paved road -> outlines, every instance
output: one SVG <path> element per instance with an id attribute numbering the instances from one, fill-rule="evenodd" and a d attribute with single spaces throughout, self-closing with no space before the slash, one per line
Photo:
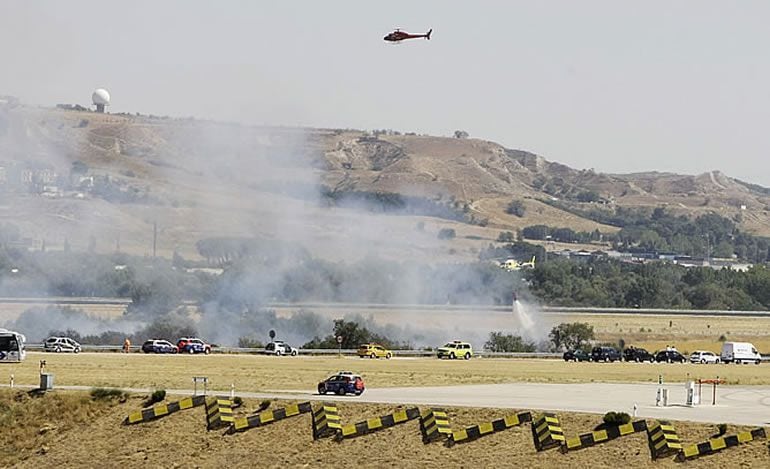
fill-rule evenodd
<path id="1" fill-rule="evenodd" d="M 625 411 L 633 415 L 633 406 L 637 404 L 637 416 L 645 418 L 657 418 L 712 423 L 727 423 L 749 425 L 770 425 L 770 386 L 723 386 L 717 389 L 717 405 L 711 405 L 711 387 L 703 386 L 705 404 L 691 407 L 684 406 L 685 398 L 685 388 L 683 384 L 665 386 L 669 391 L 669 405 L 665 407 L 655 407 L 657 384 L 628 384 L 606 383 L 565 384 L 513 383 L 505 384 L 369 389 L 360 397 L 331 395 L 321 396 L 310 391 L 235 392 L 239 397 L 259 399 L 333 400 L 356 402 L 399 404 L 412 404 L 426 406 L 507 408 L 578 412 L 602 414 L 608 411 Z M 88 390 L 87 386 L 61 386 L 57 389 Z M 192 390 L 166 390 L 170 394 L 192 394 Z M 134 388 L 127 391 L 141 393 L 151 392 L 149 389 Z M 228 394 L 229 391 L 216 390 L 218 394 Z"/>

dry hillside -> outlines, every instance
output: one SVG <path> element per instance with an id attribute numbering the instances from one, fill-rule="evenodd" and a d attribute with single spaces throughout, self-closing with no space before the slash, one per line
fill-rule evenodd
<path id="1" fill-rule="evenodd" d="M 0 219 L 19 225 L 29 247 L 61 248 L 65 240 L 76 250 L 90 245 L 103 253 L 119 248 L 137 254 L 151 254 L 153 223 L 158 223 L 158 250 L 167 256 L 175 249 L 187 257 L 196 257 L 195 241 L 211 236 L 260 236 L 295 240 L 321 255 L 334 251 L 352 259 L 366 255 L 372 245 L 380 246 L 382 256 L 455 260 L 472 258 L 503 230 L 511 230 L 536 223 L 582 230 L 616 230 L 553 206 L 563 202 L 582 209 L 610 209 L 615 206 L 665 206 L 687 215 L 713 211 L 738 220 L 744 229 L 770 236 L 769 196 L 764 188 L 748 185 L 716 171 L 696 176 L 654 173 L 615 175 L 573 169 L 524 151 L 512 150 L 484 140 L 389 134 L 372 135 L 361 131 L 254 127 L 206 121 L 6 106 L 0 110 L 0 178 L 4 187 Z M 331 208 L 325 196 L 351 193 L 403 195 L 419 202 L 451 209 L 458 219 L 407 208 L 400 216 L 383 217 L 342 204 Z M 514 199 L 522 200 L 526 210 L 523 218 L 504 213 L 506 206 Z M 436 234 L 441 228 L 454 228 L 459 236 L 451 242 L 436 243 Z"/>

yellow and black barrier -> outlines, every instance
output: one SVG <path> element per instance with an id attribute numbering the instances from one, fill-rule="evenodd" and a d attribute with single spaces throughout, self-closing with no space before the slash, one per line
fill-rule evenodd
<path id="1" fill-rule="evenodd" d="M 617 426 L 611 426 L 601 430 L 593 431 L 589 433 L 581 434 L 575 437 L 566 439 L 565 444 L 561 447 L 561 451 L 565 453 L 583 448 L 592 446 L 609 441 L 613 440 L 620 437 L 640 432 L 647 431 L 647 426 L 646 421 L 640 420 Z"/>
<path id="2" fill-rule="evenodd" d="M 233 404 L 231 400 L 226 398 L 217 397 L 206 401 L 206 409 L 207 429 L 212 430 L 231 425 L 234 421 L 233 412 Z"/>
<path id="3" fill-rule="evenodd" d="M 151 421 L 171 414 L 179 411 L 196 407 L 205 404 L 205 396 L 200 395 L 185 398 L 179 401 L 158 405 L 129 414 L 126 418 L 123 423 L 127 425 Z"/>
<path id="4" fill-rule="evenodd" d="M 731 447 L 735 447 L 741 444 L 760 439 L 766 439 L 766 433 L 764 428 L 757 428 L 750 431 L 741 432 L 736 435 L 714 438 L 702 443 L 684 446 L 677 455 L 677 460 L 682 461 L 694 459 L 703 456 L 715 453 Z"/>
<path id="5" fill-rule="evenodd" d="M 485 435 L 500 431 L 532 421 L 532 416 L 530 412 L 520 412 L 522 413 L 507 416 L 498 420 L 468 427 L 464 429 L 452 431 L 447 443 L 451 446 L 452 444 L 472 441 Z"/>
<path id="6" fill-rule="evenodd" d="M 235 418 L 227 433 L 231 434 L 238 432 L 242 432 L 252 428 L 263 426 L 281 420 L 291 417 L 311 412 L 311 405 L 309 401 L 303 403 L 290 405 L 285 407 L 273 410 L 268 410 L 252 415 L 245 417 L 241 417 Z"/>
<path id="7" fill-rule="evenodd" d="M 534 445 L 537 451 L 544 451 L 564 444 L 565 438 L 558 418 L 555 414 L 549 413 L 545 413 L 532 423 L 531 427 L 533 435 Z"/>
<path id="8" fill-rule="evenodd" d="M 322 404 L 319 408 L 312 411 L 312 423 L 313 439 L 317 440 L 324 437 L 333 436 L 341 429 L 340 418 L 336 405 L 330 404 Z"/>
<path id="9" fill-rule="evenodd" d="M 648 425 L 647 431 L 648 441 L 651 457 L 654 460 L 664 457 L 672 456 L 678 453 L 682 450 L 682 446 L 674 426 L 667 421 L 657 421 L 651 425 Z"/>
<path id="10" fill-rule="evenodd" d="M 400 410 L 390 414 L 370 419 L 353 424 L 346 425 L 342 425 L 336 435 L 335 440 L 340 441 L 346 439 L 368 434 L 416 419 L 421 415 L 417 407 Z"/>
<path id="11" fill-rule="evenodd" d="M 434 409 L 430 409 L 422 412 L 420 416 L 420 428 L 423 443 L 426 444 L 440 439 L 449 437 L 452 433 L 447 414 L 444 410 Z"/>

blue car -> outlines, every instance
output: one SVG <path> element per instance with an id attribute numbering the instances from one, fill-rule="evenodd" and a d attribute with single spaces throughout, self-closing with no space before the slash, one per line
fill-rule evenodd
<path id="1" fill-rule="evenodd" d="M 318 394 L 325 394 L 332 392 L 341 395 L 351 394 L 360 395 L 364 392 L 365 388 L 364 382 L 360 375 L 349 372 L 339 372 L 318 384 Z"/>
<path id="2" fill-rule="evenodd" d="M 145 353 L 170 353 L 174 354 L 178 353 L 178 347 L 165 340 L 149 340 L 143 343 L 141 350 Z"/>

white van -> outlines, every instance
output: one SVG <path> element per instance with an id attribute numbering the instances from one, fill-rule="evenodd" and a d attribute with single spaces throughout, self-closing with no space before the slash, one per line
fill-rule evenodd
<path id="1" fill-rule="evenodd" d="M 737 364 L 754 362 L 758 365 L 761 361 L 761 356 L 756 349 L 751 343 L 731 342 L 725 342 L 723 345 L 721 355 L 721 361 L 725 363 L 735 362 Z"/>
<path id="2" fill-rule="evenodd" d="M 24 360 L 26 354 L 25 349 L 25 336 L 19 333 L 0 328 L 0 363 L 7 362 L 20 362 Z"/>

